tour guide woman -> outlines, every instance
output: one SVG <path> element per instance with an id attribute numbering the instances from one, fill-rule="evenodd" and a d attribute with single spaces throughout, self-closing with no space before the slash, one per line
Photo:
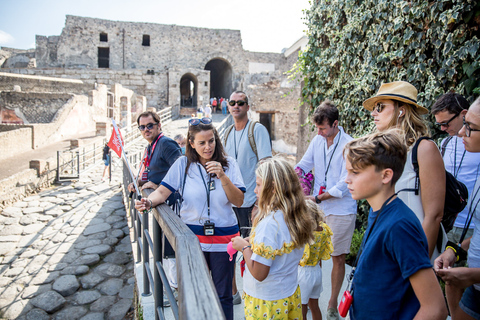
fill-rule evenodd
<path id="1" fill-rule="evenodd" d="M 180 211 L 180 217 L 198 237 L 214 282 L 226 319 L 233 319 L 232 286 L 235 259 L 231 262 L 227 253 L 227 244 L 234 237 L 239 235 L 238 222 L 231 205 L 242 206 L 245 188 L 239 167 L 234 159 L 226 155 L 217 132 L 213 126 L 211 118 L 193 119 L 189 121 L 186 150 L 185 156 L 181 157 L 172 165 L 160 186 L 147 198 L 136 201 L 135 208 L 140 211 L 147 210 L 164 202 L 172 192 L 179 190 L 184 199 Z"/>

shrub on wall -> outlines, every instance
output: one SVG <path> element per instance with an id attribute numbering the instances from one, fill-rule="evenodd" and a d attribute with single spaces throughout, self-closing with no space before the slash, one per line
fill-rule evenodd
<path id="1" fill-rule="evenodd" d="M 305 103 L 313 108 L 326 98 L 333 100 L 339 107 L 341 114 L 341 123 L 347 132 L 353 136 L 361 136 L 372 131 L 373 125 L 370 115 L 362 106 L 362 102 L 375 94 L 381 83 L 402 80 L 412 83 L 419 90 L 418 103 L 430 109 L 437 97 L 450 90 L 461 93 L 473 103 L 474 95 L 480 94 L 480 58 L 479 54 L 480 22 L 480 4 L 476 1 L 463 0 L 433 1 L 369 0 L 316 0 L 306 12 L 309 40 L 309 44 L 306 50 L 300 54 L 295 73 L 304 80 L 302 96 Z M 435 138 L 441 134 L 433 125 L 433 116 L 426 117 Z"/>

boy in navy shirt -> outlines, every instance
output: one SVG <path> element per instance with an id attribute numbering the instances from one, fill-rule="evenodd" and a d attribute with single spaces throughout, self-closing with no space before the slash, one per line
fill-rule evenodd
<path id="1" fill-rule="evenodd" d="M 358 257 L 356 270 L 353 276 L 352 290 L 353 302 L 350 308 L 350 319 L 446 319 L 447 311 L 442 292 L 430 263 L 427 240 L 420 223 L 413 212 L 395 195 L 395 184 L 402 174 L 408 152 L 401 139 L 395 131 L 375 133 L 352 141 L 345 146 L 344 153 L 346 160 L 347 176 L 345 180 L 354 200 L 366 199 L 372 208 L 368 218 L 368 225 Z"/>

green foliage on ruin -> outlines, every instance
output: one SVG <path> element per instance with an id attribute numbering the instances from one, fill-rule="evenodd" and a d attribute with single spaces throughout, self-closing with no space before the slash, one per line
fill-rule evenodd
<path id="1" fill-rule="evenodd" d="M 307 49 L 301 53 L 295 71 L 297 76 L 303 80 L 302 99 L 310 108 L 310 113 L 326 97 L 338 104 L 341 114 L 341 123 L 347 132 L 353 136 L 361 136 L 374 130 L 370 115 L 362 106 L 362 102 L 375 94 L 381 83 L 402 80 L 412 83 L 419 91 L 419 104 L 430 108 L 436 99 L 443 93 L 453 90 L 464 95 L 472 102 L 480 92 L 480 4 L 476 1 L 467 0 L 429 1 L 373 0 L 312 0 L 312 7 L 305 12 L 308 29 L 309 43 Z M 426 117 L 435 138 L 441 132 L 433 126 L 433 116 Z"/>

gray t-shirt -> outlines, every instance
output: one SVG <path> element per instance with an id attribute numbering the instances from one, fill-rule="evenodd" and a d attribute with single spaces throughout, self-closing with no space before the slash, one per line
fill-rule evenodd
<path id="1" fill-rule="evenodd" d="M 268 131 L 262 124 L 257 123 L 254 128 L 254 138 L 257 148 L 258 160 L 250 145 L 248 137 L 249 126 L 253 123 L 250 119 L 244 129 L 237 131 L 233 128 L 230 133 L 224 147 L 228 155 L 235 158 L 240 168 L 241 173 L 246 186 L 246 192 L 244 196 L 244 201 L 241 207 L 250 207 L 256 202 L 256 196 L 254 192 L 256 183 L 255 169 L 259 159 L 261 159 L 272 156 L 272 152 L 270 138 Z"/>

